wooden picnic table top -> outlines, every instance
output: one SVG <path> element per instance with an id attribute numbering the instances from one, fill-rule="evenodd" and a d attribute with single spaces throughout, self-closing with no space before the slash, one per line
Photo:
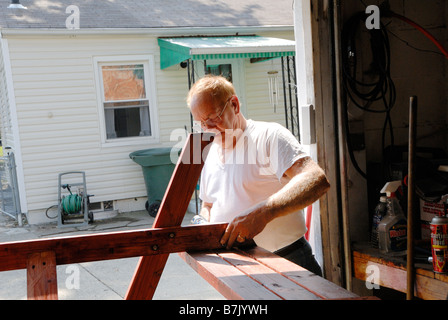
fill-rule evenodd
<path id="1" fill-rule="evenodd" d="M 226 298 L 234 300 L 244 299 L 255 300 L 315 300 L 338 299 L 359 299 L 359 296 L 285 259 L 258 247 L 254 247 L 249 249 L 215 250 L 196 252 L 183 252 L 179 254 L 198 274 L 206 280 Z"/>

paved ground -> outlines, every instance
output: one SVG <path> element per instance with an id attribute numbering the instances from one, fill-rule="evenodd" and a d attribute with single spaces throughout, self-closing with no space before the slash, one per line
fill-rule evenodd
<path id="1" fill-rule="evenodd" d="M 57 267 L 59 300 L 118 300 L 123 299 L 135 270 L 139 258 L 129 258 L 106 261 L 83 263 L 71 265 L 62 265 Z M 95 221 L 87 226 L 76 228 L 58 228 L 56 222 L 50 224 L 18 227 L 14 220 L 0 212 L 0 242 L 16 241 L 99 232 L 103 232 L 138 229 L 151 227 L 154 219 L 145 211 L 136 212 L 119 214 L 112 218 Z M 171 254 L 169 258 L 154 296 L 154 300 L 195 300 L 224 299 L 218 292 L 199 276 L 176 254 Z M 0 300 L 19 300 L 26 299 L 26 270 L 13 270 L 15 271 L 0 272 Z M 187 212 L 183 224 L 188 224 L 193 215 Z"/>

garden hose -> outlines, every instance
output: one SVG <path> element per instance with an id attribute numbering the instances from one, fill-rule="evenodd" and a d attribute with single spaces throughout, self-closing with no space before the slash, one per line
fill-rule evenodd
<path id="1" fill-rule="evenodd" d="M 70 214 L 74 214 L 80 212 L 82 207 L 82 197 L 76 194 L 70 194 L 62 199 L 61 204 L 63 209 L 65 213 Z"/>

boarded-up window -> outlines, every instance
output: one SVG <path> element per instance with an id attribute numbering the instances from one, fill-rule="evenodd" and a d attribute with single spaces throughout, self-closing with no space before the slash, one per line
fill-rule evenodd
<path id="1" fill-rule="evenodd" d="M 106 136 L 108 140 L 121 138 L 141 136 L 151 136 L 150 114 L 149 109 L 149 102 L 146 91 L 145 76 L 146 69 L 144 64 L 115 64 L 111 65 L 101 65 L 102 84 L 104 96 L 103 101 L 105 116 Z"/>

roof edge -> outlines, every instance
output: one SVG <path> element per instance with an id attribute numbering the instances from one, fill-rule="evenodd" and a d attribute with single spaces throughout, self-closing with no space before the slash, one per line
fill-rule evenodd
<path id="1" fill-rule="evenodd" d="M 70 29 L 60 28 L 62 29 L 46 28 L 0 28 L 0 33 L 3 35 L 94 35 L 99 34 L 122 35 L 154 35 L 159 36 L 168 35 L 172 36 L 179 35 L 187 35 L 208 34 L 212 33 L 215 34 L 250 33 L 266 31 L 294 31 L 294 26 L 288 25 L 279 26 L 275 25 L 273 26 L 255 26 L 221 27 L 183 27 L 161 28 L 90 28 Z"/>

